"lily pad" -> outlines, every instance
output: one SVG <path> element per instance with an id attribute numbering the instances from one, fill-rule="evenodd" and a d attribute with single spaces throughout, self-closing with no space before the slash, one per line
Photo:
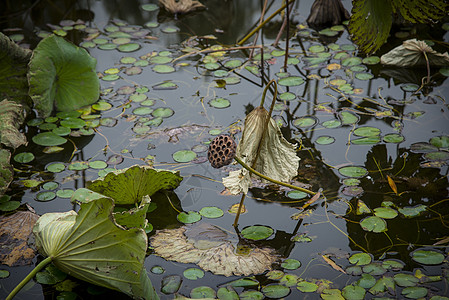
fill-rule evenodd
<path id="1" fill-rule="evenodd" d="M 200 220 L 201 220 L 201 216 L 198 212 L 194 211 L 189 211 L 187 212 L 182 212 L 178 214 L 177 219 L 181 222 L 187 224 L 189 224 L 197 222 Z"/>
<path id="2" fill-rule="evenodd" d="M 52 132 L 42 132 L 32 137 L 33 142 L 39 145 L 44 146 L 56 146 L 61 145 L 67 142 L 67 139 L 64 138 Z"/>
<path id="3" fill-rule="evenodd" d="M 175 68 L 171 66 L 167 65 L 166 65 L 160 64 L 162 65 L 156 65 L 152 68 L 153 70 L 154 71 L 158 73 L 170 73 L 175 72 Z"/>
<path id="4" fill-rule="evenodd" d="M 266 226 L 258 225 L 253 225 L 255 226 L 251 226 L 244 228 L 241 232 L 241 234 L 244 238 L 252 240 L 261 240 L 266 239 L 271 236 L 274 232 L 275 231 L 271 228 Z"/>
<path id="5" fill-rule="evenodd" d="M 35 157 L 33 153 L 29 152 L 21 152 L 23 153 L 16 154 L 14 157 L 14 161 L 18 162 L 19 163 L 27 163 L 33 161 Z"/>
<path id="6" fill-rule="evenodd" d="M 274 299 L 279 299 L 287 296 L 290 292 L 290 288 L 284 285 L 276 284 L 270 284 L 265 286 L 264 286 L 261 291 L 267 297 Z"/>
<path id="7" fill-rule="evenodd" d="M 207 218 L 218 218 L 222 216 L 223 216 L 224 213 L 223 210 L 217 207 L 213 207 L 212 206 L 208 207 L 203 207 L 199 212 L 201 215 Z"/>
<path id="8" fill-rule="evenodd" d="M 215 98 L 210 101 L 209 100 L 209 105 L 213 107 L 221 109 L 222 108 L 226 108 L 230 106 L 231 104 L 229 100 L 224 98 L 218 97 L 219 98 Z"/>
<path id="9" fill-rule="evenodd" d="M 297 285 L 297 289 L 302 292 L 314 292 L 318 289 L 318 285 L 315 284 L 315 283 L 304 281 L 299 281 Z"/>
<path id="10" fill-rule="evenodd" d="M 318 121 L 316 117 L 310 116 L 304 116 L 299 118 L 298 118 L 293 121 L 293 125 L 296 127 L 301 128 L 306 128 L 314 126 Z"/>
<path id="11" fill-rule="evenodd" d="M 408 218 L 419 216 L 422 212 L 426 211 L 427 207 L 427 206 L 421 204 L 411 207 L 410 206 L 399 208 L 398 210 L 401 214 Z"/>
<path id="12" fill-rule="evenodd" d="M 133 52 L 139 50 L 141 46 L 139 44 L 135 43 L 126 43 L 128 44 L 123 44 L 118 46 L 117 49 L 121 52 Z"/>
<path id="13" fill-rule="evenodd" d="M 414 299 L 420 299 L 424 297 L 428 294 L 428 290 L 426 288 L 422 287 L 407 287 L 403 289 L 401 293 L 403 295 L 407 298 Z"/>
<path id="14" fill-rule="evenodd" d="M 377 207 L 379 208 L 375 208 L 374 211 L 375 216 L 385 219 L 391 219 L 395 218 L 398 214 L 398 212 L 394 209 L 387 207 Z"/>
<path id="15" fill-rule="evenodd" d="M 153 111 L 152 114 L 154 117 L 167 118 L 173 115 L 174 113 L 174 111 L 170 108 L 166 108 L 160 107 L 162 108 L 158 108 Z"/>
<path id="16" fill-rule="evenodd" d="M 403 135 L 394 133 L 390 133 L 392 134 L 388 134 L 383 137 L 383 140 L 388 143 L 400 143 L 404 141 L 405 139 L 405 137 Z"/>
<path id="17" fill-rule="evenodd" d="M 162 293 L 167 294 L 172 294 L 176 293 L 179 289 L 182 283 L 182 279 L 181 276 L 177 275 L 171 275 L 163 278 L 161 285 L 161 289 Z"/>
<path id="18" fill-rule="evenodd" d="M 302 77 L 296 76 L 289 76 L 291 77 L 287 77 L 279 79 L 278 84 L 282 86 L 289 86 L 287 87 L 294 86 L 298 86 L 304 83 L 304 79 Z"/>
<path id="19" fill-rule="evenodd" d="M 335 138 L 330 136 L 321 136 L 317 138 L 315 142 L 318 144 L 323 145 L 327 145 L 331 144 L 335 142 Z"/>
<path id="20" fill-rule="evenodd" d="M 364 265 L 371 263 L 372 259 L 371 255 L 370 255 L 366 253 L 356 253 L 349 257 L 349 261 L 351 264 Z"/>
<path id="21" fill-rule="evenodd" d="M 195 280 L 203 278 L 205 274 L 203 270 L 196 268 L 189 268 L 183 271 L 183 276 L 188 279 L 193 280 Z"/>
<path id="22" fill-rule="evenodd" d="M 430 250 L 417 250 L 412 253 L 412 259 L 417 262 L 422 264 L 429 265 L 437 265 L 443 262 L 444 260 L 444 256 L 442 253 Z"/>
<path id="23" fill-rule="evenodd" d="M 342 125 L 351 125 L 355 124 L 359 121 L 360 117 L 357 115 L 351 112 L 347 111 L 342 111 L 337 115 L 339 115 Z"/>
<path id="24" fill-rule="evenodd" d="M 341 175 L 348 177 L 360 178 L 365 176 L 369 173 L 368 172 L 365 168 L 356 166 L 350 166 L 346 167 L 343 167 L 339 169 L 338 170 Z"/>
<path id="25" fill-rule="evenodd" d="M 366 126 L 364 127 L 360 127 L 354 130 L 354 134 L 358 136 L 367 137 L 377 136 L 380 135 L 381 132 L 379 128 Z"/>
<path id="26" fill-rule="evenodd" d="M 298 269 L 301 265 L 301 262 L 295 259 L 286 259 L 281 263 L 281 267 L 288 270 L 294 270 Z"/>
<path id="27" fill-rule="evenodd" d="M 371 231 L 377 233 L 383 232 L 387 230 L 387 225 L 385 220 L 379 217 L 375 216 L 369 216 L 371 217 L 364 218 L 360 223 L 361 227 L 365 230 L 367 231 Z"/>
<path id="28" fill-rule="evenodd" d="M 342 297 L 343 295 L 344 299 L 351 300 L 362 300 L 365 298 L 365 294 L 366 292 L 364 288 L 356 285 L 347 285 L 349 286 L 345 286 L 342 290 Z"/>
<path id="29" fill-rule="evenodd" d="M 53 163 L 51 164 L 50 164 L 45 168 L 49 171 L 53 173 L 58 173 L 63 171 L 64 169 L 65 171 L 65 165 L 62 163 Z"/>
<path id="30" fill-rule="evenodd" d="M 394 275 L 394 279 L 397 285 L 401 286 L 402 287 L 408 287 L 415 286 L 419 283 L 419 279 L 416 277 L 410 274 L 400 273 Z"/>
<path id="31" fill-rule="evenodd" d="M 74 110 L 86 105 L 96 102 L 99 96 L 99 81 L 96 72 L 96 60 L 89 55 L 85 49 L 76 46 L 55 35 L 52 35 L 40 41 L 33 53 L 29 66 L 29 72 L 28 76 L 30 88 L 29 93 L 34 103 L 36 108 L 44 117 L 49 116 L 55 106 L 57 110 L 64 111 Z"/>

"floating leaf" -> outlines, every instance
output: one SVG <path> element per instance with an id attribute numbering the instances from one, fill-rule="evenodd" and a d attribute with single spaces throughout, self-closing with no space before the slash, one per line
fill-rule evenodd
<path id="1" fill-rule="evenodd" d="M 278 80 L 278 84 L 282 86 L 289 86 L 287 87 L 294 86 L 298 86 L 304 83 L 304 79 L 302 77 L 294 76 L 290 76 L 292 77 L 288 77 L 282 78 Z"/>
<path id="2" fill-rule="evenodd" d="M 353 166 L 349 166 L 347 167 L 343 167 L 339 169 L 338 170 L 341 175 L 348 177 L 360 178 L 365 176 L 369 173 L 368 172 L 365 168 L 361 167 Z"/>
<path id="3" fill-rule="evenodd" d="M 358 115 L 355 114 L 348 111 L 342 111 L 337 115 L 339 115 L 342 125 L 351 125 L 356 124 L 359 120 L 360 119 Z"/>
<path id="4" fill-rule="evenodd" d="M 178 221 L 183 222 L 181 223 L 189 224 L 197 222 L 200 220 L 201 220 L 201 216 L 198 212 L 194 211 L 190 211 L 186 212 L 183 212 L 179 213 L 177 217 Z"/>
<path id="5" fill-rule="evenodd" d="M 193 160 L 197 157 L 197 154 L 194 152 L 190 150 L 180 150 L 172 154 L 174 160 L 177 162 L 184 163 L 189 162 Z"/>
<path id="6" fill-rule="evenodd" d="M 368 289 L 374 286 L 376 282 L 376 281 L 375 277 L 370 274 L 361 274 L 361 278 L 356 282 L 357 285 L 365 289 Z"/>
<path id="7" fill-rule="evenodd" d="M 89 55 L 85 49 L 76 46 L 55 35 L 51 35 L 41 40 L 33 52 L 33 55 L 29 65 L 29 72 L 28 76 L 30 88 L 29 93 L 37 109 L 44 117 L 49 116 L 55 106 L 57 110 L 64 111 L 74 110 L 83 106 L 94 103 L 99 98 L 99 82 L 96 72 L 96 60 Z"/>
<path id="8" fill-rule="evenodd" d="M 323 127 L 328 128 L 336 128 L 340 126 L 342 125 L 340 124 L 342 124 L 340 120 L 329 120 L 322 123 L 322 125 Z"/>
<path id="9" fill-rule="evenodd" d="M 65 165 L 62 163 L 52 163 L 47 166 L 46 169 L 51 172 L 56 173 L 63 172 L 61 171 L 65 170 Z"/>
<path id="10" fill-rule="evenodd" d="M 275 231 L 271 228 L 266 226 L 257 225 L 253 225 L 255 226 L 251 226 L 244 228 L 241 232 L 241 234 L 244 238 L 252 240 L 259 240 L 266 239 L 271 236 L 274 232 Z"/>
<path id="11" fill-rule="evenodd" d="M 342 291 L 342 297 L 343 295 L 344 299 L 351 300 L 362 300 L 365 298 L 365 294 L 366 292 L 364 288 L 359 286 L 357 286 L 347 285 L 349 286 L 345 286 Z"/>
<path id="12" fill-rule="evenodd" d="M 402 287 L 407 287 L 416 286 L 418 282 L 419 284 L 419 279 L 416 277 L 410 274 L 399 273 L 394 275 L 394 280 L 396 283 L 398 285 Z"/>
<path id="13" fill-rule="evenodd" d="M 181 276 L 177 275 L 171 275 L 163 278 L 161 285 L 161 289 L 162 293 L 167 294 L 171 294 L 176 293 L 179 289 L 182 283 L 182 279 Z"/>
<path id="14" fill-rule="evenodd" d="M 422 287 L 407 287 L 403 289 L 401 293 L 403 295 L 407 298 L 414 299 L 419 299 L 424 297 L 427 295 L 428 291 L 426 288 Z"/>
<path id="15" fill-rule="evenodd" d="M 349 67 L 359 65 L 362 63 L 362 59 L 359 57 L 350 57 L 343 59 L 341 64 L 343 65 L 341 66 Z"/>
<path id="16" fill-rule="evenodd" d="M 444 256 L 442 253 L 430 250 L 417 250 L 412 253 L 412 259 L 417 262 L 422 264 L 429 265 L 437 265 L 443 262 L 444 260 Z"/>
<path id="17" fill-rule="evenodd" d="M 429 142 L 436 147 L 441 148 L 449 148 L 449 136 L 437 136 L 439 137 L 435 137 L 431 138 Z"/>
<path id="18" fill-rule="evenodd" d="M 449 152 L 443 151 L 435 151 L 437 152 L 433 152 L 425 153 L 424 156 L 425 158 L 432 161 L 444 161 L 449 160 Z"/>
<path id="19" fill-rule="evenodd" d="M 152 68 L 154 72 L 161 73 L 165 74 L 166 73 L 170 73 L 175 72 L 175 68 L 171 66 L 167 65 L 156 65 Z"/>
<path id="20" fill-rule="evenodd" d="M 335 138 L 330 136 L 321 136 L 317 138 L 315 142 L 318 144 L 323 145 L 327 145 L 331 144 L 335 142 Z"/>
<path id="21" fill-rule="evenodd" d="M 377 233 L 383 232 L 387 230 L 387 225 L 384 219 L 380 218 L 376 216 L 371 216 L 364 219 L 360 222 L 361 227 L 365 230 L 367 231 L 371 231 Z"/>
<path id="22" fill-rule="evenodd" d="M 226 286 L 228 287 L 222 287 L 218 289 L 217 294 L 218 299 L 227 300 L 238 300 L 240 299 L 238 295 L 234 289 L 230 286 Z"/>
<path id="23" fill-rule="evenodd" d="M 367 137 L 377 136 L 380 135 L 380 129 L 373 127 L 366 126 L 364 127 L 358 127 L 358 128 L 354 130 L 354 134 L 358 136 Z"/>
<path id="24" fill-rule="evenodd" d="M 189 268 L 183 271 L 183 276 L 188 279 L 193 280 L 195 280 L 203 278 L 205 274 L 203 270 L 196 268 Z"/>
<path id="25" fill-rule="evenodd" d="M 150 3 L 151 4 L 145 4 L 141 6 L 142 9 L 146 11 L 150 11 L 149 12 L 157 10 L 159 8 L 158 5 Z"/>
<path id="26" fill-rule="evenodd" d="M 261 291 L 265 296 L 273 299 L 277 299 L 285 297 L 290 293 L 290 288 L 284 285 L 276 284 L 270 284 L 265 286 L 264 286 Z"/>
<path id="27" fill-rule="evenodd" d="M 67 142 L 67 139 L 64 138 L 52 132 L 42 132 L 32 137 L 33 142 L 39 145 L 44 146 L 56 146 L 61 145 Z"/>
<path id="28" fill-rule="evenodd" d="M 388 143 L 400 143 L 404 141 L 405 139 L 405 137 L 403 135 L 394 133 L 390 133 L 392 134 L 388 134 L 383 137 L 383 140 Z"/>
<path id="29" fill-rule="evenodd" d="M 31 152 L 21 152 L 23 153 L 16 154 L 14 157 L 14 161 L 18 162 L 19 163 L 27 163 L 33 161 L 35 157 Z"/>
<path id="30" fill-rule="evenodd" d="M 341 291 L 337 289 L 323 289 L 320 295 L 322 299 L 327 300 L 344 300 L 343 296 L 341 295 Z"/>
<path id="31" fill-rule="evenodd" d="M 305 281 L 299 281 L 297 285 L 297 289 L 302 292 L 313 292 L 317 291 L 318 287 L 319 286 L 314 283 L 313 283 Z"/>
<path id="32" fill-rule="evenodd" d="M 371 263 L 372 259 L 372 258 L 369 254 L 365 253 L 355 253 L 357 254 L 353 254 L 350 258 L 349 256 L 349 261 L 351 264 L 364 265 Z"/>
<path id="33" fill-rule="evenodd" d="M 374 295 L 376 295 L 382 293 L 386 291 L 391 291 L 389 292 L 394 293 L 395 285 L 393 278 L 389 277 L 383 277 L 379 279 L 378 279 L 374 286 L 369 289 L 369 292 Z"/>
<path id="34" fill-rule="evenodd" d="M 50 201 L 56 198 L 56 193 L 51 191 L 48 191 L 44 192 L 39 192 L 36 196 L 36 200 L 41 202 L 45 202 Z"/>
<path id="35" fill-rule="evenodd" d="M 222 108 L 226 108 L 230 106 L 231 104 L 229 100 L 224 98 L 222 98 L 218 97 L 220 98 L 215 98 L 210 101 L 209 100 L 209 105 L 213 107 L 221 109 Z"/>
<path id="36" fill-rule="evenodd" d="M 294 270 L 298 269 L 301 265 L 300 261 L 299 261 L 295 259 L 286 259 L 281 263 L 281 267 L 288 270 Z"/>
<path id="37" fill-rule="evenodd" d="M 201 215 L 207 218 L 218 218 L 224 215 L 223 210 L 217 207 L 203 207 L 199 212 Z"/>
<path id="38" fill-rule="evenodd" d="M 314 126 L 318 121 L 315 117 L 311 116 L 305 116 L 296 119 L 293 121 L 293 125 L 299 128 L 306 128 Z"/>
<path id="39" fill-rule="evenodd" d="M 375 208 L 374 211 L 375 216 L 385 219 L 391 219 L 395 218 L 398 214 L 399 213 L 395 210 L 391 208 L 387 207 L 377 207 L 379 208 Z"/>
<path id="40" fill-rule="evenodd" d="M 117 49 L 121 52 L 133 52 L 139 50 L 141 46 L 139 44 L 135 43 L 126 43 L 128 44 L 123 44 L 118 46 Z"/>
<path id="41" fill-rule="evenodd" d="M 174 111 L 170 108 L 166 108 L 160 107 L 162 108 L 158 108 L 153 111 L 152 114 L 154 117 L 167 118 L 173 115 L 174 113 Z"/>
<path id="42" fill-rule="evenodd" d="M 409 218 L 419 216 L 422 212 L 426 211 L 427 207 L 427 206 L 421 204 L 411 207 L 403 207 L 398 209 L 398 211 L 406 217 Z"/>
<path id="43" fill-rule="evenodd" d="M 198 299 L 202 298 L 215 299 L 216 295 L 216 294 L 215 290 L 210 287 L 206 286 L 200 286 L 192 289 L 190 293 L 190 297 L 193 299 Z"/>

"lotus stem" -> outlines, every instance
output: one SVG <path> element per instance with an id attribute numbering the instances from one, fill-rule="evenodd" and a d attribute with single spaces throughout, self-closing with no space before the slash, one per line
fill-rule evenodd
<path id="1" fill-rule="evenodd" d="M 47 257 L 42 261 L 25 277 L 13 290 L 7 297 L 6 300 L 10 300 L 14 298 L 17 293 L 31 280 L 33 279 L 36 274 L 51 262 L 52 262 L 52 258 L 51 257 Z"/>
<path id="2" fill-rule="evenodd" d="M 293 189 L 304 192 L 311 195 L 315 195 L 316 193 L 307 189 L 299 187 L 286 183 L 273 179 L 265 175 L 264 175 L 257 171 L 252 168 L 245 163 L 238 157 L 237 156 L 233 158 L 241 165 L 250 172 L 264 179 L 274 183 L 280 185 Z"/>
<path id="3" fill-rule="evenodd" d="M 248 34 L 241 40 L 236 44 L 241 45 L 244 43 L 252 36 L 257 32 L 268 22 L 283 10 L 286 6 L 295 1 L 296 0 L 291 0 L 289 1 L 283 5 L 265 20 L 261 23 L 253 30 Z"/>

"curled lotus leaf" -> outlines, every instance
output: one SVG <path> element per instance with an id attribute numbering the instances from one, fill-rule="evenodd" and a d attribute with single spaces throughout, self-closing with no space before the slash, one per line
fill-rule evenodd
<path id="1" fill-rule="evenodd" d="M 268 111 L 261 107 L 256 107 L 246 118 L 242 138 L 237 147 L 236 156 L 242 159 L 246 164 L 251 166 L 256 157 L 257 149 L 261 140 L 260 147 L 260 153 L 254 169 L 259 172 L 267 175 L 276 180 L 284 182 L 289 182 L 297 173 L 300 158 L 296 154 L 296 145 L 289 143 L 283 136 L 278 125 L 269 115 Z M 256 175 L 250 175 L 246 169 L 229 172 L 229 177 L 223 178 L 223 183 L 229 190 L 233 194 L 238 194 L 241 192 L 247 193 L 251 182 L 251 177 Z M 267 129 L 264 131 L 264 124 L 269 117 Z"/>
<path id="2" fill-rule="evenodd" d="M 271 269 L 274 262 L 278 261 L 279 257 L 275 250 L 269 247 L 264 246 L 256 247 L 248 245 L 237 245 L 230 234 L 216 226 L 210 224 L 203 223 L 196 225 L 189 225 L 174 229 L 165 229 L 157 231 L 155 235 L 151 237 L 151 245 L 154 249 L 155 253 L 165 259 L 175 261 L 182 263 L 192 263 L 196 264 L 204 270 L 219 275 L 230 276 L 234 275 L 239 276 L 248 276 L 254 274 L 259 274 Z"/>

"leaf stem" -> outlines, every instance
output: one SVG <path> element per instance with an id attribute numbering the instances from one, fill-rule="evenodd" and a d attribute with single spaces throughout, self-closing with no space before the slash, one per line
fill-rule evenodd
<path id="1" fill-rule="evenodd" d="M 274 17 L 282 11 L 288 5 L 294 1 L 296 0 L 291 0 L 289 1 L 283 5 L 271 15 L 261 23 L 253 30 L 248 34 L 241 40 L 236 44 L 239 45 L 241 46 L 244 43 L 252 36 L 257 32 L 268 22 Z"/>
<path id="2" fill-rule="evenodd" d="M 52 261 L 52 257 L 47 257 L 42 261 L 25 277 L 13 290 L 7 297 L 6 300 L 10 300 L 13 299 L 16 294 L 41 270 L 46 266 Z"/>
<path id="3" fill-rule="evenodd" d="M 237 156 L 233 158 L 241 165 L 250 172 L 264 179 L 274 183 L 280 185 L 294 189 L 300 191 L 307 193 L 311 195 L 315 195 L 316 193 L 307 189 L 299 187 L 273 179 L 267 176 L 262 174 L 250 167 L 245 163 L 238 157 Z"/>

